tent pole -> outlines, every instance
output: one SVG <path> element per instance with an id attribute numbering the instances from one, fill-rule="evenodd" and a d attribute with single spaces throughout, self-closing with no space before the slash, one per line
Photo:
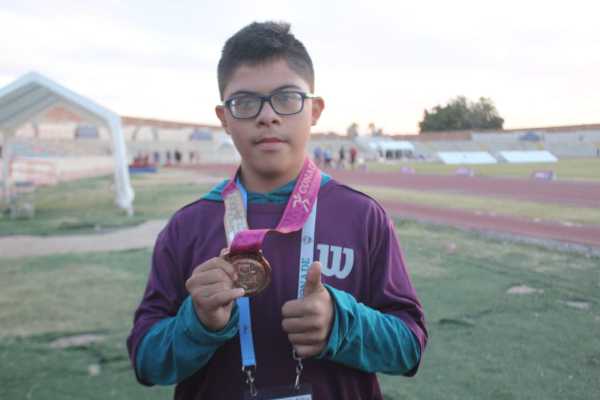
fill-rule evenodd
<path id="1" fill-rule="evenodd" d="M 11 133 L 6 131 L 4 131 L 2 135 L 2 145 L 3 175 L 3 193 L 4 197 L 5 205 L 8 206 L 10 201 L 10 163 L 12 156 L 9 137 Z"/>

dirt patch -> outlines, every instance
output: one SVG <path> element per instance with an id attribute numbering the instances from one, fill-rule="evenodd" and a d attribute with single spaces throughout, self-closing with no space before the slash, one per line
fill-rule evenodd
<path id="1" fill-rule="evenodd" d="M 567 301 L 559 300 L 559 303 L 563 304 L 569 307 L 577 309 L 586 311 L 590 309 L 592 305 L 588 302 L 580 301 Z"/>
<path id="2" fill-rule="evenodd" d="M 534 288 L 524 285 L 520 285 L 518 286 L 514 286 L 508 289 L 506 293 L 508 294 L 519 295 L 540 294 L 544 292 L 543 289 L 538 289 Z"/>
<path id="3" fill-rule="evenodd" d="M 163 220 L 150 220 L 136 226 L 116 230 L 106 233 L 97 233 L 77 235 L 51 236 L 25 236 L 19 235 L 0 238 L 0 257 L 7 258 L 42 256 L 54 254 L 113 251 L 119 251 L 152 247 L 158 234 L 167 222 Z"/>
<path id="4" fill-rule="evenodd" d="M 100 374 L 101 370 L 101 366 L 98 364 L 90 364 L 87 369 L 89 377 L 90 376 L 96 376 Z"/>
<path id="5" fill-rule="evenodd" d="M 83 334 L 81 335 L 69 336 L 56 339 L 49 344 L 50 347 L 56 349 L 63 349 L 75 347 L 85 347 L 90 345 L 94 343 L 100 342 L 105 340 L 105 336 L 97 334 Z"/>

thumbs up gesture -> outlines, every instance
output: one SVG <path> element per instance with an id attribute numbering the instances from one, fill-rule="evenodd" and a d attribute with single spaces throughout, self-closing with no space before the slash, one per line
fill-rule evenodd
<path id="1" fill-rule="evenodd" d="M 292 300 L 285 303 L 282 308 L 282 326 L 298 356 L 304 358 L 320 354 L 326 346 L 334 315 L 333 301 L 328 291 L 321 282 L 321 265 L 318 261 L 311 264 L 306 280 L 304 291 L 304 298 Z"/>

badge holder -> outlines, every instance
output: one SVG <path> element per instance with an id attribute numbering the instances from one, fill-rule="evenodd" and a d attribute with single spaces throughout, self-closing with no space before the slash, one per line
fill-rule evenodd
<path id="1" fill-rule="evenodd" d="M 255 384 L 255 379 L 254 372 L 256 368 L 257 367 L 254 366 L 250 367 L 242 367 L 242 372 L 244 373 L 245 377 L 245 382 L 248 386 L 248 392 L 250 396 L 250 398 L 256 398 L 258 394 L 258 391 Z"/>

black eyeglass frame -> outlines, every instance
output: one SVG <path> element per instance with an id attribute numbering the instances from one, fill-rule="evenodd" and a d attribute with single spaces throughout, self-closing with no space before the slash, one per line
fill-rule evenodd
<path id="1" fill-rule="evenodd" d="M 304 104 L 306 99 L 315 99 L 320 97 L 313 94 L 300 91 L 288 90 L 283 90 L 279 91 L 276 91 L 268 95 L 264 95 L 264 96 L 253 93 L 248 93 L 237 95 L 223 102 L 223 104 L 229 111 L 233 118 L 242 120 L 255 118 L 259 115 L 263 108 L 265 103 L 268 102 L 271 107 L 276 114 L 282 116 L 286 116 L 298 114 L 302 112 L 304 108 Z M 298 111 L 291 113 L 281 113 L 276 110 L 271 101 L 272 97 L 283 93 L 293 93 L 297 94 L 301 96 L 302 102 L 300 109 Z M 232 112 L 231 107 L 231 103 L 237 99 L 246 96 L 251 96 L 261 100 L 261 103 L 255 115 L 247 117 L 238 117 Z"/>

